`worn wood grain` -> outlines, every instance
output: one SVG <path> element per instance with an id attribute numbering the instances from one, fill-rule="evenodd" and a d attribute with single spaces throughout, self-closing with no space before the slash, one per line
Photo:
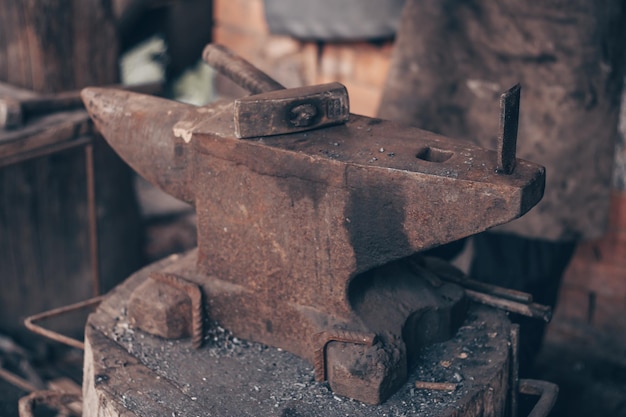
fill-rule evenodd
<path id="1" fill-rule="evenodd" d="M 71 141 L 79 137 L 87 135 L 93 135 L 93 131 L 89 117 L 85 111 L 78 110 L 67 112 L 57 113 L 42 117 L 22 129 L 17 130 L 5 131 L 0 130 L 0 165 L 3 165 L 2 160 L 17 157 L 21 154 L 34 151 L 38 149 Z"/>
<path id="2" fill-rule="evenodd" d="M 0 170 L 0 330 L 27 345 L 39 342 L 21 325 L 25 316 L 88 298 L 92 295 L 87 216 L 85 154 L 81 148 L 71 149 L 52 155 L 21 162 L 22 156 L 36 157 L 39 150 L 81 137 L 91 132 L 84 111 L 43 117 L 31 123 L 22 131 L 0 132 L 0 157 L 6 165 Z M 23 97 L 79 89 L 88 85 L 113 84 L 118 81 L 117 42 L 110 2 L 95 0 L 7 0 L 0 3 L 0 82 L 23 89 L 20 93 Z M 137 209 L 130 180 L 130 171 L 101 141 L 96 141 L 95 154 L 102 288 L 108 289 L 140 264 L 140 255 Z M 79 319 L 56 320 L 53 329 L 76 336 L 81 334 L 83 325 Z"/>

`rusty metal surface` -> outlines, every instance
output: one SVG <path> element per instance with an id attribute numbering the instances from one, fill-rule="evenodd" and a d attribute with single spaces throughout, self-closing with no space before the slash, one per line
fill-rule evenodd
<path id="1" fill-rule="evenodd" d="M 179 276 L 174 274 L 158 273 L 151 274 L 151 278 L 158 282 L 164 283 L 185 292 L 191 301 L 191 324 L 192 346 L 196 349 L 200 348 L 202 345 L 204 333 L 204 319 L 202 299 L 202 293 L 200 289 L 197 285 L 190 282 Z"/>
<path id="2" fill-rule="evenodd" d="M 543 192 L 544 168 L 520 159 L 511 175 L 498 175 L 496 153 L 417 129 L 400 126 L 383 120 L 351 115 L 346 124 L 303 132 L 241 140 L 235 134 L 233 103 L 218 103 L 205 107 L 196 107 L 124 91 L 88 88 L 81 94 L 96 125 L 114 149 L 139 173 L 171 194 L 194 205 L 198 215 L 198 256 L 195 271 L 182 277 L 202 287 L 208 314 L 239 337 L 280 347 L 314 363 L 321 350 L 330 385 L 337 393 L 371 403 L 381 403 L 405 381 L 409 364 L 421 345 L 444 340 L 452 335 L 463 316 L 466 304 L 463 289 L 442 279 L 422 279 L 405 258 L 419 251 L 470 235 L 521 216 L 540 200 Z M 340 341 L 315 343 L 320 335 L 376 335 L 373 345 Z"/>
<path id="3" fill-rule="evenodd" d="M 546 381 L 530 379 L 519 379 L 519 392 L 523 394 L 539 396 L 539 399 L 527 417 L 547 417 L 554 406 L 555 405 L 559 390 L 557 385 Z"/>
<path id="4" fill-rule="evenodd" d="M 235 135 L 240 138 L 249 138 L 297 132 L 338 124 L 345 123 L 349 117 L 349 100 L 346 87 L 339 83 L 332 83 L 322 85 L 296 88 L 287 90 L 278 90 L 263 94 L 259 94 L 235 100 L 234 113 Z"/>
<path id="5" fill-rule="evenodd" d="M 520 84 L 516 84 L 501 95 L 500 100 L 501 111 L 500 118 L 500 131 L 498 139 L 498 163 L 497 170 L 506 175 L 510 175 L 515 168 L 519 114 L 521 88 Z"/>
<path id="6" fill-rule="evenodd" d="M 314 364 L 316 380 L 319 382 L 325 381 L 327 376 L 326 351 L 327 345 L 332 342 L 338 342 L 369 346 L 373 346 L 376 342 L 376 334 L 372 333 L 363 333 L 338 330 L 339 331 L 328 331 L 322 332 L 314 336 L 317 347 L 315 351 L 315 359 Z"/>

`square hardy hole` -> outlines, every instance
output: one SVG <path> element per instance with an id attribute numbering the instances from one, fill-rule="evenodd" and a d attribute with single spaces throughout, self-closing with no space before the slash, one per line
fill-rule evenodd
<path id="1" fill-rule="evenodd" d="M 433 147 L 428 146 L 419 150 L 417 154 L 416 153 L 416 158 L 426 161 L 431 162 L 441 163 L 446 161 L 452 157 L 454 153 L 453 152 Z"/>

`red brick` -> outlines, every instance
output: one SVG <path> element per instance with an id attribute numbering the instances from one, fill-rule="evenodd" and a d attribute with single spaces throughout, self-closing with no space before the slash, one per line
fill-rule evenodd
<path id="1" fill-rule="evenodd" d="M 244 58 L 256 64 L 255 60 L 259 54 L 259 51 L 266 42 L 267 40 L 267 36 L 261 36 L 240 30 L 237 28 L 216 24 L 215 26 L 213 35 L 215 43 L 223 44 Z"/>
<path id="2" fill-rule="evenodd" d="M 336 81 L 343 82 L 354 81 L 356 60 L 356 54 L 354 48 L 354 44 L 343 44 L 345 43 L 334 44 L 328 43 L 323 45 L 319 63 L 319 77 L 322 82 L 327 82 Z"/>
<path id="3" fill-rule="evenodd" d="M 563 285 L 567 285 L 583 289 L 588 289 L 588 283 L 591 272 L 591 265 L 595 263 L 594 261 L 580 255 L 577 251 L 565 272 L 563 279 Z"/>
<path id="4" fill-rule="evenodd" d="M 622 192 L 614 190 L 611 197 L 610 220 L 611 230 L 615 230 L 620 231 L 626 233 L 626 192 Z"/>
<path id="5" fill-rule="evenodd" d="M 611 225 L 611 229 L 607 234 L 597 241 L 594 242 L 594 251 L 597 261 L 603 263 L 609 263 L 615 265 L 620 265 L 626 268 L 626 232 L 620 231 L 616 231 Z"/>
<path id="6" fill-rule="evenodd" d="M 588 264 L 580 262 L 573 262 L 564 277 L 563 284 L 571 287 L 589 291 L 605 296 L 614 297 L 622 297 L 626 298 L 626 267 L 618 266 L 608 263 L 598 263 Z"/>
<path id="7" fill-rule="evenodd" d="M 317 46 L 313 43 L 304 43 L 288 37 L 270 35 L 264 36 L 240 31 L 233 27 L 217 25 L 215 29 L 214 36 L 215 42 L 223 44 L 231 49 L 288 88 L 314 84 L 316 79 L 317 69 L 316 61 L 317 55 Z M 232 97 L 241 96 L 244 91 L 234 88 L 231 83 L 218 78 L 216 82 L 218 93 L 224 97 Z"/>
<path id="8" fill-rule="evenodd" d="M 302 48 L 301 52 L 300 52 L 304 78 L 307 82 L 304 85 L 310 85 L 315 84 L 318 77 L 318 53 L 319 49 L 317 44 L 313 42 L 306 42 L 302 44 Z"/>
<path id="9" fill-rule="evenodd" d="M 589 292 L 582 289 L 567 286 L 563 286 L 560 290 L 558 304 L 554 313 L 554 317 L 553 322 L 557 322 L 561 320 L 573 320 L 587 323 L 589 300 Z"/>
<path id="10" fill-rule="evenodd" d="M 355 58 L 354 81 L 375 88 L 383 89 L 389 71 L 392 43 L 390 42 L 381 45 L 376 45 L 365 43 L 355 45 Z"/>
<path id="11" fill-rule="evenodd" d="M 348 90 L 350 103 L 350 110 L 352 113 L 374 117 L 376 116 L 382 96 L 382 90 L 343 80 Z"/>
<path id="12" fill-rule="evenodd" d="M 263 0 L 214 0 L 214 17 L 216 24 L 238 29 L 243 32 L 266 35 L 270 34 L 268 28 L 264 13 Z"/>
<path id="13" fill-rule="evenodd" d="M 612 337 L 620 338 L 626 343 L 626 299 L 617 297 L 613 297 L 597 296 L 595 300 L 595 306 L 591 315 L 591 324 L 597 329 L 608 334 L 616 333 Z"/>
<path id="14" fill-rule="evenodd" d="M 382 90 L 384 86 L 389 68 L 392 43 L 388 43 L 380 46 L 364 42 L 354 43 L 326 44 L 323 47 L 320 62 L 320 77 L 324 79 L 330 79 L 342 82 L 348 82 Z"/>

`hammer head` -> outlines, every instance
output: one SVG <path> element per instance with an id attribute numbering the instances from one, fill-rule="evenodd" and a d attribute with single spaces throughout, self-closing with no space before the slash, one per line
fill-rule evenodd
<path id="1" fill-rule="evenodd" d="M 340 82 L 327 84 L 289 89 L 276 90 L 235 100 L 234 113 L 235 135 L 240 138 L 247 138 L 292 133 L 314 129 L 327 126 L 345 123 L 349 117 L 349 101 L 347 89 Z"/>

